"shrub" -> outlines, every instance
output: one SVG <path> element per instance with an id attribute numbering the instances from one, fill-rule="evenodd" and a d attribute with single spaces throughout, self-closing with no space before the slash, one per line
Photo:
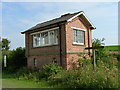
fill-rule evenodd
<path id="1" fill-rule="evenodd" d="M 63 70 L 62 67 L 59 66 L 55 63 L 51 63 L 49 64 L 44 66 L 43 69 L 44 77 L 47 79 L 52 75 L 56 74 L 61 71 Z"/>
<path id="2" fill-rule="evenodd" d="M 28 75 L 30 73 L 32 73 L 32 70 L 27 68 L 28 67 L 22 67 L 24 68 L 20 68 L 16 74 L 16 77 L 20 79 L 24 78 L 27 79 L 29 79 L 25 76 Z"/>
<path id="3" fill-rule="evenodd" d="M 96 55 L 96 60 L 97 62 L 102 59 L 103 61 L 102 57 L 103 58 L 108 56 L 106 48 L 98 48 L 100 49 L 95 49 Z M 105 39 L 104 38 L 100 39 L 98 39 L 94 38 L 92 41 L 92 46 L 95 47 L 105 45 L 104 43 L 103 43 Z"/>
<path id="4" fill-rule="evenodd" d="M 59 85 L 59 83 L 62 87 L 73 88 L 118 88 L 119 83 L 118 82 L 118 71 L 117 67 L 113 67 L 112 69 L 109 68 L 104 65 L 103 64 L 100 68 L 96 68 L 96 70 L 94 70 L 92 69 L 92 65 L 88 65 L 87 67 L 82 67 L 78 70 L 73 70 L 60 72 L 52 77 L 50 79 L 50 84 L 56 85 L 55 84 Z"/>
<path id="5" fill-rule="evenodd" d="M 92 60 L 83 58 L 78 60 L 79 64 L 79 65 L 83 67 L 88 65 L 91 64 L 91 61 Z"/>
<path id="6" fill-rule="evenodd" d="M 24 67 L 20 69 L 19 70 L 16 75 L 16 76 L 18 79 L 22 79 L 31 80 L 38 81 L 45 78 L 46 79 L 47 79 L 52 75 L 56 74 L 61 71 L 62 71 L 62 68 L 56 64 L 51 63 L 51 64 L 46 65 L 42 68 L 44 69 L 39 70 L 35 70 L 29 69 L 26 67 Z"/>

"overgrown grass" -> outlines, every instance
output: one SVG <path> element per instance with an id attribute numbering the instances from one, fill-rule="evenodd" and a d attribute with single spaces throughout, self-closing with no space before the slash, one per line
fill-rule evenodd
<path id="1" fill-rule="evenodd" d="M 105 46 L 106 49 L 110 51 L 120 51 L 120 45 L 115 45 L 111 46 Z"/>
<path id="2" fill-rule="evenodd" d="M 42 79 L 48 80 L 48 78 L 52 75 L 57 74 L 57 73 L 62 71 L 63 70 L 62 67 L 58 66 L 57 64 L 51 63 L 49 64 L 44 66 L 43 69 L 39 70 L 35 70 L 29 69 L 25 67 L 21 68 L 15 75 L 17 75 L 15 76 L 19 78 L 17 79 L 24 79 L 29 80 L 38 81 Z"/>
<path id="3" fill-rule="evenodd" d="M 95 69 L 97 70 L 93 70 L 92 66 L 90 64 L 89 66 L 80 68 L 79 70 L 73 70 L 61 72 L 55 75 L 51 76 L 50 80 L 49 81 L 50 85 L 57 84 L 59 87 L 61 84 L 61 87 L 70 88 L 116 88 L 120 87 L 117 85 L 119 85 L 118 78 L 118 69 L 115 67 L 111 68 L 113 69 L 109 69 L 109 68 L 104 66 L 103 64 L 100 69 L 99 67 L 97 68 Z"/>
<path id="4" fill-rule="evenodd" d="M 79 69 L 67 70 L 69 71 L 64 70 L 59 66 L 58 65 L 53 63 L 54 64 L 49 64 L 44 66 L 42 70 L 33 70 L 26 68 L 25 67 L 20 69 L 17 73 L 17 74 L 12 75 L 12 77 L 11 79 L 9 75 L 5 77 L 5 80 L 3 77 L 4 82 L 9 82 L 3 85 L 9 84 L 10 80 L 14 83 L 9 85 L 12 86 L 16 81 L 16 87 L 19 83 L 20 87 L 24 87 L 26 86 L 22 86 L 21 82 L 22 83 L 26 85 L 28 83 L 25 81 L 29 81 L 32 83 L 30 84 L 29 83 L 26 87 L 30 85 L 30 87 L 29 88 L 35 87 L 38 88 L 44 87 L 47 88 L 120 88 L 118 80 L 118 59 L 117 59 L 112 56 L 107 55 L 109 56 L 105 57 L 104 57 L 97 61 L 97 66 L 95 70 L 93 70 L 93 67 L 91 63 L 90 62 L 92 61 L 85 61 L 88 59 L 83 59 L 78 61 L 84 65 L 81 65 Z M 31 84 L 34 83 L 33 86 Z"/>
<path id="5" fill-rule="evenodd" d="M 113 60 L 113 58 L 111 56 L 107 58 L 103 58 L 104 60 L 99 61 L 95 70 L 93 70 L 93 68 L 92 64 L 84 62 L 82 63 L 86 65 L 81 66 L 81 68 L 72 70 L 65 71 L 67 70 L 61 70 L 61 68 L 53 64 L 47 65 L 45 66 L 43 70 L 36 71 L 32 71 L 26 68 L 22 69 L 23 70 L 18 73 L 20 75 L 19 78 L 20 79 L 25 80 L 31 80 L 37 82 L 41 82 L 41 80 L 45 81 L 49 86 L 60 88 L 119 88 L 118 75 L 118 61 L 117 59 Z"/>

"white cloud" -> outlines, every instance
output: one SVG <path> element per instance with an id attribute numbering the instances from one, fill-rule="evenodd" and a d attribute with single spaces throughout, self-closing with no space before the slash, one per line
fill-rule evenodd
<path id="1" fill-rule="evenodd" d="M 17 18 L 16 20 L 13 18 L 8 17 L 7 21 L 9 18 L 9 20 L 11 24 L 13 20 L 16 26 L 9 29 L 9 25 L 4 26 L 4 29 L 5 31 L 14 29 L 14 33 L 12 30 L 12 33 L 8 33 L 7 32 L 6 37 L 10 38 L 11 43 L 11 47 L 12 49 L 17 47 L 20 46 L 24 46 L 25 42 L 24 41 L 24 36 L 19 32 L 26 30 L 39 23 L 53 19 L 60 16 L 61 15 L 70 12 L 81 11 L 81 10 L 85 11 L 86 15 L 91 19 L 94 25 L 94 21 L 98 26 L 96 32 L 98 33 L 94 33 L 96 38 L 99 37 L 106 37 L 106 41 L 107 44 L 111 42 L 109 42 L 109 37 L 104 36 L 106 35 L 104 34 L 99 34 L 99 32 L 104 33 L 102 32 L 101 32 L 99 27 L 105 26 L 100 22 L 101 21 L 103 22 L 104 20 L 100 19 L 102 20 L 99 21 L 98 19 L 101 18 L 109 18 L 109 17 L 113 20 L 115 18 L 115 20 L 113 21 L 115 22 L 117 15 L 117 9 L 116 11 L 117 6 L 111 5 L 113 4 L 105 3 L 103 6 L 103 3 L 84 3 L 80 2 L 82 3 L 54 3 L 48 4 L 50 3 L 45 4 L 47 3 L 19 3 L 22 7 L 23 8 L 27 10 L 28 11 L 32 11 L 29 13 L 34 13 L 35 9 L 37 12 L 37 13 L 31 15 L 31 14 L 27 17 Z M 115 39 L 110 39 L 114 41 L 113 43 L 117 43 L 116 42 L 115 40 L 118 38 L 114 37 L 113 38 Z M 39 10 L 42 6 L 43 8 L 43 10 Z M 15 11 L 11 9 L 16 9 L 14 8 L 9 8 L 13 11 Z M 103 32 L 106 29 L 102 28 Z M 114 12 L 110 12 L 114 10 Z M 26 13 L 23 14 L 27 14 L 27 11 Z M 111 17 L 114 17 L 113 19 Z M 55 10 L 54 12 L 52 11 Z M 7 18 L 6 16 L 5 18 Z M 97 20 L 97 24 L 96 22 Z M 105 22 L 104 24 L 106 24 Z M 108 25 L 110 25 L 109 23 Z M 15 23 L 16 22 L 18 23 Z M 111 35 L 112 37 L 112 34 Z"/>

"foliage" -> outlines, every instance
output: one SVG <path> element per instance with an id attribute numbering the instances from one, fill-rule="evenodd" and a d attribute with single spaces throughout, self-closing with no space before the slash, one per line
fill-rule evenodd
<path id="1" fill-rule="evenodd" d="M 15 72 L 20 68 L 24 66 L 26 66 L 27 60 L 25 57 L 25 49 L 20 47 L 19 47 L 15 50 L 10 51 L 9 55 L 7 55 L 7 67 L 2 69 L 6 70 L 5 71 L 9 72 L 13 73 L 11 72 Z"/>
<path id="2" fill-rule="evenodd" d="M 51 63 L 49 64 L 44 66 L 43 68 L 43 72 L 46 79 L 50 76 L 56 74 L 61 71 L 62 71 L 62 67 L 59 66 L 55 63 Z"/>
<path id="3" fill-rule="evenodd" d="M 100 49 L 95 49 L 96 54 L 95 52 L 96 56 L 96 60 L 98 63 L 99 60 L 103 60 L 101 59 L 108 56 L 107 52 L 105 48 L 98 48 Z M 103 42 L 105 39 L 104 38 L 100 39 L 98 39 L 94 38 L 92 43 L 93 47 L 95 47 L 105 45 Z"/>
<path id="4" fill-rule="evenodd" d="M 44 68 L 40 70 L 36 70 L 25 68 L 27 67 L 22 68 L 18 71 L 16 75 L 18 78 L 19 79 L 28 80 L 32 80 L 36 82 L 40 82 L 41 80 L 46 81 L 49 85 L 53 86 L 57 86 L 59 88 L 91 88 L 119 88 L 118 75 L 118 60 L 114 59 L 111 57 L 108 58 L 110 59 L 106 62 L 102 62 L 105 60 L 100 60 L 100 61 L 96 70 L 93 70 L 92 64 L 89 64 L 83 61 L 83 63 L 87 65 L 85 65 L 76 70 L 71 70 L 65 71 L 67 70 L 62 70 L 62 68 L 56 64 L 52 63 L 44 66 Z M 106 59 L 108 59 L 107 57 Z"/>
<path id="5" fill-rule="evenodd" d="M 56 64 L 52 63 L 49 64 L 44 66 L 43 69 L 39 70 L 35 70 L 26 68 L 27 67 L 22 68 L 17 72 L 16 76 L 20 79 L 24 79 L 38 81 L 42 79 L 46 79 L 46 80 L 51 76 L 57 74 L 57 73 L 62 71 L 62 68 Z"/>
<path id="6" fill-rule="evenodd" d="M 2 50 L 6 50 L 6 51 L 10 49 L 10 45 L 9 47 L 10 41 L 8 39 L 4 38 L 2 40 Z"/>
<path id="7" fill-rule="evenodd" d="M 92 69 L 92 65 L 90 64 L 86 67 L 81 67 L 81 68 L 77 70 L 73 70 L 60 72 L 57 74 L 51 77 L 49 81 L 50 85 L 54 85 L 56 84 L 61 87 L 61 86 L 67 88 L 118 88 L 119 83 L 118 80 L 118 70 L 116 66 L 115 66 L 111 68 L 107 67 L 103 62 L 101 65 L 101 66 L 96 68 L 96 70 L 94 70 Z"/>
<path id="8" fill-rule="evenodd" d="M 19 79 L 32 80 L 37 80 L 36 77 L 37 76 L 39 72 L 36 73 L 36 71 L 28 68 L 26 67 L 22 67 L 24 68 L 20 68 L 18 72 L 16 73 L 16 77 Z"/>
<path id="9" fill-rule="evenodd" d="M 9 47 L 10 41 L 8 39 L 4 38 L 3 38 L 1 42 L 0 40 L 0 50 L 3 52 L 0 54 L 1 56 L 0 57 L 2 61 L 4 55 L 9 55 L 10 51 L 9 48 L 10 50 L 10 45 Z"/>
<path id="10" fill-rule="evenodd" d="M 103 41 L 106 40 L 104 38 L 100 39 L 94 38 L 92 41 L 93 48 L 94 47 L 104 45 Z"/>
<path id="11" fill-rule="evenodd" d="M 49 84 L 52 85 L 58 85 L 59 87 L 72 88 L 119 88 L 118 75 L 119 71 L 118 73 L 118 60 L 112 56 L 110 56 L 109 53 L 107 57 L 102 57 L 101 60 L 99 60 L 97 64 L 99 66 L 95 69 L 97 70 L 93 70 L 93 66 L 92 65 L 90 62 L 90 60 L 87 60 L 87 59 L 83 57 L 83 58 L 78 60 L 78 62 L 81 64 L 79 65 L 83 64 L 82 65 L 78 70 L 75 70 L 63 71 L 51 76 L 49 79 Z"/>
<path id="12" fill-rule="evenodd" d="M 92 62 L 90 61 L 92 60 L 83 58 L 78 60 L 80 66 L 83 67 L 88 65 Z"/>

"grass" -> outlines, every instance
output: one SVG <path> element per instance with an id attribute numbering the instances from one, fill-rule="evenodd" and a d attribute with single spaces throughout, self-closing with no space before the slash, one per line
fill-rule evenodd
<path id="1" fill-rule="evenodd" d="M 120 51 L 120 45 L 114 45 L 110 46 L 106 46 L 105 48 L 110 51 Z"/>
<path id="2" fill-rule="evenodd" d="M 53 88 L 53 86 L 48 85 L 48 83 L 44 80 L 39 81 L 41 82 L 37 82 L 26 80 L 20 80 L 16 79 L 13 75 L 3 74 L 2 83 L 2 88 Z"/>

